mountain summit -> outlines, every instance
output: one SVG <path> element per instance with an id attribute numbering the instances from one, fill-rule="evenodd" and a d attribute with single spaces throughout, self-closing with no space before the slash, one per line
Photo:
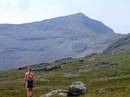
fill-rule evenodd
<path id="1" fill-rule="evenodd" d="M 57 23 L 54 25 L 56 26 L 52 25 L 53 27 L 57 27 L 57 25 L 59 29 L 59 27 L 63 28 L 67 29 L 66 28 L 71 30 L 72 28 L 74 31 L 74 27 L 77 32 L 77 30 L 84 31 L 87 33 L 91 32 L 89 33 L 93 34 L 91 33 L 107 34 L 111 34 L 115 32 L 110 28 L 106 26 L 101 22 L 96 20 L 94 20 L 86 16 L 82 13 L 77 13 L 75 14 L 74 14 L 66 16 L 55 18 L 49 20 L 51 23 Z M 41 22 L 43 22 L 43 23 L 47 20 Z M 46 21 L 48 22 L 48 20 Z"/>
<path id="2" fill-rule="evenodd" d="M 104 49 L 106 49 L 111 42 L 116 39 L 119 35 L 113 32 L 113 30 L 106 26 L 101 22 L 90 18 L 81 13 L 77 13 L 72 15 L 59 17 L 45 20 L 37 22 L 21 24 L 1 24 L 0 27 L 0 46 L 1 44 L 0 53 L 0 68 L 10 68 L 24 66 L 24 65 L 40 63 L 47 62 L 51 62 L 61 58 L 72 57 L 83 57 L 92 53 L 102 53 Z"/>

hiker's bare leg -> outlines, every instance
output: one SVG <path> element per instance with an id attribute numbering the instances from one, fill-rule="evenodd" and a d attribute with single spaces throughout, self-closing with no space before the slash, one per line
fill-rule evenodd
<path id="1" fill-rule="evenodd" d="M 29 88 L 27 88 L 27 82 L 26 84 L 27 96 L 27 97 L 31 96 L 29 94 Z"/>
<path id="2" fill-rule="evenodd" d="M 32 90 L 28 88 L 27 91 L 27 97 L 32 97 Z"/>
<path id="3" fill-rule="evenodd" d="M 32 97 L 32 91 L 30 91 L 30 97 Z"/>
<path id="4" fill-rule="evenodd" d="M 29 92 L 29 97 L 32 97 L 32 89 L 29 89 L 28 94 Z"/>
<path id="5" fill-rule="evenodd" d="M 27 91 L 27 97 L 30 97 L 29 90 L 28 88 Z"/>

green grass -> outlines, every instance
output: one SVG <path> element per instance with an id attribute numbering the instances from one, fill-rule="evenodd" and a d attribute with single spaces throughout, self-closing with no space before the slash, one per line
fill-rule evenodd
<path id="1" fill-rule="evenodd" d="M 42 70 L 36 71 L 34 71 L 36 78 L 36 85 L 33 91 L 33 97 L 39 97 L 39 96 L 48 92 L 55 89 L 68 89 L 69 85 L 74 81 L 82 81 L 87 84 L 88 89 L 88 93 L 84 95 L 80 96 L 81 97 L 130 97 L 130 54 L 124 53 L 115 54 L 103 55 L 102 55 L 92 58 L 83 58 L 83 60 L 85 61 L 81 62 L 77 59 L 73 59 L 67 62 L 69 63 L 65 64 L 62 64 L 60 63 L 62 66 L 63 67 L 57 70 L 47 71 Z M 23 69 L 22 71 L 16 70 L 11 70 L 7 71 L 1 71 L 0 74 L 0 97 L 26 97 L 26 91 L 24 81 L 24 75 L 25 71 Z M 113 64 L 111 65 L 110 63 L 107 68 L 109 69 L 102 70 L 100 67 L 101 64 L 98 64 L 102 62 L 103 61 L 108 61 Z M 106 93 L 101 94 L 96 91 L 99 89 L 103 87 L 106 91 Z M 66 74 L 72 74 L 72 76 L 69 77 L 65 77 Z M 78 72 L 79 76 L 73 76 L 76 72 L 77 74 Z"/>

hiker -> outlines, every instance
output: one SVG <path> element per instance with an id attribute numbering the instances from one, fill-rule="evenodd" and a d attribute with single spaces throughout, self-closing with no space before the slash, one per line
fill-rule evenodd
<path id="1" fill-rule="evenodd" d="M 32 97 L 32 91 L 34 84 L 34 75 L 32 71 L 32 68 L 30 66 L 27 70 L 27 72 L 25 74 L 25 81 L 27 92 L 27 97 Z"/>

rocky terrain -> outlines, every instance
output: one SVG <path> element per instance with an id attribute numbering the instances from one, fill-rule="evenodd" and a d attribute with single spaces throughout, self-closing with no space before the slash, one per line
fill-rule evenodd
<path id="1" fill-rule="evenodd" d="M 49 63 L 59 59 L 65 58 L 67 57 L 80 58 L 93 53 L 101 53 L 114 41 L 118 39 L 121 35 L 119 34 L 114 33 L 112 29 L 105 25 L 101 22 L 90 18 L 86 16 L 82 13 L 77 13 L 72 15 L 59 17 L 45 20 L 31 23 L 19 24 L 0 24 L 0 69 L 8 69 L 16 67 L 19 67 L 31 64 L 44 63 L 49 62 Z"/>
<path id="2" fill-rule="evenodd" d="M 101 54 L 93 54 L 89 56 L 87 56 L 83 58 L 67 58 L 59 60 L 54 63 L 46 64 L 47 63 L 31 65 L 35 74 L 36 80 L 35 87 L 33 91 L 33 93 L 34 97 L 66 97 L 68 93 L 69 90 L 74 90 L 69 88 L 71 86 L 73 82 L 81 81 L 82 82 L 86 85 L 86 90 L 85 94 L 80 95 L 77 97 L 130 97 L 130 84 L 129 86 L 130 78 L 130 52 L 129 47 L 122 52 L 112 52 Z M 23 79 L 24 77 L 24 71 L 25 73 L 27 67 L 21 67 L 21 68 L 9 70 L 7 71 L 0 71 L 0 96 L 3 97 L 25 97 L 26 95 L 26 91 Z M 75 88 L 79 87 L 76 84 Z M 119 40 L 114 43 L 118 43 L 120 39 Z M 111 50 L 115 51 L 114 49 Z"/>

